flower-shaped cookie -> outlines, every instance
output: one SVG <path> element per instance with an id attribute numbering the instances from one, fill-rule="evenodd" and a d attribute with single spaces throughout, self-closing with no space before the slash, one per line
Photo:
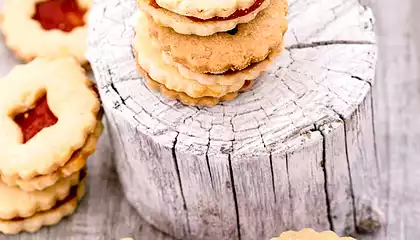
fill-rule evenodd
<path id="1" fill-rule="evenodd" d="M 57 183 L 60 179 L 65 178 L 81 170 L 86 164 L 88 158 L 96 149 L 96 145 L 104 127 L 101 121 L 99 120 L 93 133 L 89 135 L 83 147 L 79 150 L 75 151 L 69 161 L 63 166 L 58 169 L 52 173 L 45 175 L 40 175 L 30 179 L 31 180 L 23 180 L 16 176 L 12 177 L 1 176 L 1 181 L 7 185 L 11 187 L 18 187 L 25 191 L 39 191 L 51 186 Z M 98 116 L 98 120 L 102 117 L 102 113 Z"/>
<path id="2" fill-rule="evenodd" d="M 74 58 L 63 58 L 57 60 L 37 59 L 28 64 L 15 67 L 6 77 L 0 80 L 0 144 L 3 148 L 0 152 L 0 174 L 8 178 L 13 177 L 29 180 L 36 176 L 50 174 L 66 164 L 71 158 L 74 152 L 82 148 L 88 138 L 94 131 L 98 121 L 97 117 L 100 107 L 100 101 L 92 88 L 92 84 L 86 76 L 84 71 Z"/>
<path id="3" fill-rule="evenodd" d="M 23 231 L 30 232 L 34 232 L 38 231 L 41 227 L 54 225 L 61 221 L 65 217 L 71 215 L 76 210 L 78 203 L 83 197 L 85 193 L 85 185 L 86 179 L 82 179 L 79 185 L 71 188 L 69 193 L 67 197 L 61 200 L 56 202 L 54 206 L 50 210 L 40 211 L 29 217 L 25 218 L 15 218 L 8 220 L 0 219 L 0 233 L 7 234 L 16 234 Z"/>
<path id="4" fill-rule="evenodd" d="M 277 238 L 273 238 L 270 240 L 355 240 L 355 239 L 348 237 L 344 237 L 340 238 L 337 234 L 331 231 L 320 232 L 320 233 L 315 231 L 312 229 L 307 228 L 302 230 L 298 232 L 292 231 L 285 232 L 280 235 L 281 236 Z"/>
<path id="5" fill-rule="evenodd" d="M 31 216 L 38 212 L 48 210 L 55 206 L 57 202 L 66 198 L 70 193 L 71 188 L 79 184 L 80 180 L 84 179 L 85 173 L 76 172 L 72 175 L 59 181 L 54 185 L 41 191 L 37 191 L 27 192 L 17 187 L 10 187 L 0 181 L 0 220 L 9 220 L 19 218 L 26 218 Z"/>
<path id="6" fill-rule="evenodd" d="M 235 32 L 223 33 L 219 33 L 206 37 L 194 35 L 188 35 L 180 34 L 169 28 L 163 27 L 151 20 L 148 21 L 148 27 L 151 39 L 157 42 L 161 49 L 170 55 L 174 61 L 183 65 L 195 72 L 203 73 L 220 74 L 230 70 L 235 71 L 243 70 L 251 64 L 263 61 L 274 50 L 278 49 L 284 43 L 284 35 L 288 28 L 288 23 L 286 18 L 287 8 L 286 0 L 271 0 L 270 5 L 267 9 L 259 13 L 257 17 L 252 21 L 246 24 L 240 24 Z M 143 25 L 145 20 L 140 19 L 138 25 Z"/>
<path id="7" fill-rule="evenodd" d="M 157 48 L 153 46 L 152 41 L 147 31 L 148 21 L 141 13 L 140 18 L 145 20 L 139 20 L 139 25 L 136 31 L 136 38 L 133 45 L 136 52 L 136 56 L 137 62 L 142 69 L 146 71 L 151 78 L 157 82 L 164 85 L 169 89 L 179 92 L 183 92 L 194 98 L 207 97 L 212 97 L 219 98 L 229 93 L 239 91 L 244 84 L 245 80 L 255 80 L 253 79 L 240 79 L 237 81 L 230 84 L 224 85 L 216 83 L 209 85 L 204 85 L 194 79 L 190 79 L 183 77 L 175 66 L 165 63 L 162 57 L 162 52 Z"/>
<path id="8" fill-rule="evenodd" d="M 19 57 L 25 61 L 29 61 L 40 56 L 44 57 L 55 58 L 69 56 L 75 56 L 82 65 L 87 63 L 85 56 L 86 45 L 88 12 L 94 0 L 5 0 L 3 5 L 3 20 L 1 26 L 5 39 L 6 43 L 15 53 Z"/>

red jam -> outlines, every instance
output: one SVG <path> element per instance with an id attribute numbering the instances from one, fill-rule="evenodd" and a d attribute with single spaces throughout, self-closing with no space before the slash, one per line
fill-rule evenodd
<path id="1" fill-rule="evenodd" d="M 15 116 L 14 120 L 20 127 L 23 134 L 24 142 L 25 143 L 28 141 L 44 128 L 49 127 L 57 123 L 58 119 L 51 111 L 48 105 L 46 95 L 40 99 L 36 103 L 35 107 L 23 113 L 21 113 Z"/>
<path id="2" fill-rule="evenodd" d="M 208 19 L 202 19 L 194 17 L 187 17 L 194 21 L 197 22 L 216 21 L 222 21 L 235 19 L 240 17 L 245 16 L 254 11 L 260 7 L 264 1 L 265 0 L 256 0 L 252 6 L 248 8 L 244 9 L 240 9 L 235 11 L 234 13 L 227 17 L 215 17 Z M 149 4 L 155 8 L 160 8 L 160 7 L 156 2 L 155 0 L 151 0 Z"/>
<path id="3" fill-rule="evenodd" d="M 33 19 L 38 21 L 45 30 L 59 29 L 65 32 L 69 32 L 78 27 L 85 25 L 84 17 L 86 10 L 80 8 L 75 0 L 49 0 L 45 1 L 36 3 L 36 12 Z"/>
<path id="4" fill-rule="evenodd" d="M 243 86 L 241 87 L 244 89 L 246 89 L 250 86 L 251 82 L 252 81 L 246 80 Z"/>

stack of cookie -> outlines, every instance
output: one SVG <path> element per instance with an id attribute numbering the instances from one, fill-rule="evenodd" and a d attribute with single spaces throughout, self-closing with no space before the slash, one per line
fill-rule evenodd
<path id="1" fill-rule="evenodd" d="M 138 0 L 138 5 L 141 11 L 136 30 L 136 36 L 134 46 L 139 71 L 146 77 L 149 87 L 159 90 L 165 95 L 171 98 L 177 99 L 188 105 L 197 105 L 212 106 L 221 101 L 234 99 L 239 92 L 249 89 L 257 78 L 268 68 L 275 58 L 283 49 L 283 38 L 287 28 L 287 22 L 286 18 L 288 6 L 286 0 L 225 0 L 221 1 L 171 0 Z"/>
<path id="2" fill-rule="evenodd" d="M 36 231 L 42 226 L 55 224 L 64 217 L 74 212 L 78 202 L 84 194 L 84 184 L 87 171 L 85 166 L 87 158 L 95 151 L 97 141 L 103 130 L 101 119 L 100 102 L 91 82 L 78 62 L 72 58 L 64 58 L 56 60 L 37 59 L 25 65 L 15 67 L 7 76 L 0 80 L 0 177 L 0 233 L 13 234 L 23 231 Z"/>

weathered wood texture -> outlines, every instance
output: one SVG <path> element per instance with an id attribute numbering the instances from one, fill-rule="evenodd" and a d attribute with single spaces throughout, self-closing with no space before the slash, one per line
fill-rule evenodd
<path id="1" fill-rule="evenodd" d="M 169 100 L 148 89 L 136 69 L 131 45 L 134 34 L 133 27 L 136 1 L 105 0 L 97 2 L 91 16 L 88 56 L 96 76 L 107 116 L 115 152 L 116 167 L 127 199 L 146 220 L 170 235 L 183 239 L 268 239 L 285 230 L 311 227 L 319 230 L 332 229 L 340 233 L 351 233 L 358 229 L 373 231 L 370 225 L 378 220 L 379 169 L 375 154 L 370 93 L 376 56 L 372 14 L 356 0 L 290 1 L 290 26 L 287 38 L 287 49 L 270 70 L 265 73 L 250 91 L 241 95 L 237 100 L 209 108 L 186 107 L 178 102 Z"/>
<path id="2" fill-rule="evenodd" d="M 417 89 L 420 82 L 418 74 L 420 53 L 418 45 L 420 41 L 419 16 L 420 3 L 416 0 L 403 0 L 399 1 L 385 0 L 379 1 L 370 0 L 361 2 L 371 3 L 377 19 L 376 24 L 378 30 L 379 64 L 377 79 L 373 92 L 376 144 L 381 185 L 379 197 L 380 206 L 385 212 L 386 224 L 376 236 L 364 235 L 357 239 L 392 240 L 405 240 L 418 239 L 420 231 L 417 226 L 420 216 L 417 209 L 419 201 L 418 161 L 419 149 L 416 143 L 419 139 L 418 119 L 420 99 Z M 118 239 L 125 236 L 132 236 L 137 239 L 173 239 L 163 235 L 143 221 L 123 198 L 119 183 L 111 164 L 111 151 L 107 133 L 101 140 L 98 151 L 90 160 L 89 192 L 75 215 L 54 227 L 44 229 L 36 234 L 23 234 L 17 237 L 8 237 L 0 235 L 1 240 L 27 240 L 40 239 L 44 240 L 69 239 Z M 348 135 L 346 129 L 353 126 L 348 119 L 349 114 L 345 114 L 346 118 L 335 117 L 335 122 L 325 118 L 326 124 L 321 121 L 316 124 L 317 128 L 325 137 L 325 149 L 331 149 L 325 155 L 327 182 L 331 184 L 329 194 L 335 195 L 335 199 L 330 200 L 331 216 L 351 211 L 353 204 L 342 204 L 347 198 L 346 192 L 349 181 L 356 181 L 346 173 L 347 165 L 338 164 L 348 158 L 343 148 L 348 148 L 349 141 L 359 139 Z M 278 170 L 274 176 L 274 183 L 288 181 L 288 161 L 301 153 L 271 155 L 279 161 L 272 161 L 273 167 Z M 229 194 L 229 188 L 222 188 L 222 182 L 229 173 L 228 165 L 222 168 L 209 158 L 211 171 L 219 172 L 221 176 L 212 175 L 213 183 L 220 195 Z M 344 19 L 332 17 L 324 25 L 330 29 L 328 36 L 344 35 L 346 31 L 339 33 L 334 31 L 330 26 L 350 25 L 362 21 L 357 17 Z M 4 75 L 17 62 L 1 43 L 0 48 L 0 74 Z M 279 195 L 278 192 L 289 192 L 289 185 L 276 185 L 276 201 L 288 205 L 289 196 Z M 371 73 L 365 68 L 352 67 L 352 74 L 368 79 Z M 343 228 L 350 225 L 354 218 L 350 217 L 335 221 L 335 228 Z M 342 66 L 349 67 L 351 62 L 338 56 L 330 57 L 340 63 L 335 66 L 342 72 Z M 319 36 L 311 32 L 323 32 L 308 27 L 295 32 L 295 34 Z M 302 5 L 315 12 L 315 1 L 302 1 Z M 327 18 L 326 14 L 305 14 L 313 20 Z M 284 206 L 276 216 L 288 215 L 291 207 Z M 120 15 L 115 15 L 111 7 L 107 11 L 108 18 L 118 20 Z M 209 152 L 220 149 L 221 141 L 217 142 L 213 141 Z M 203 158 L 191 164 L 197 164 L 200 169 L 205 168 Z M 275 219 L 281 225 L 285 226 L 289 223 L 283 219 Z M 307 42 L 306 37 L 300 37 L 301 42 Z M 357 119 L 360 114 L 353 113 L 352 117 Z M 136 75 L 133 71 L 131 79 L 136 79 Z M 288 121 L 297 121 L 295 116 Z M 316 64 L 317 56 L 311 61 Z M 366 111 L 363 106 L 358 108 L 362 111 Z M 348 31 L 346 36 L 354 37 Z M 369 69 L 374 61 L 369 61 Z M 122 101 L 115 101 L 116 106 Z M 360 135 L 366 133 L 359 130 Z M 354 2 L 346 0 L 347 4 Z M 119 4 L 113 4 L 116 9 Z M 376 171 L 374 166 L 370 171 Z M 359 182 L 359 188 L 364 186 Z M 210 194 L 216 199 L 216 194 Z M 299 23 L 304 27 L 306 23 Z M 343 14 L 343 11 L 334 12 Z M 326 38 L 314 39 L 325 40 Z"/>
<path id="3" fill-rule="evenodd" d="M 379 20 L 377 26 L 378 43 L 381 50 L 375 85 L 373 91 L 375 128 L 381 180 L 381 206 L 384 210 L 387 225 L 378 235 L 376 239 L 392 239 L 411 240 L 420 238 L 420 229 L 417 225 L 420 221 L 420 163 L 419 159 L 420 153 L 420 58 L 420 2 L 417 0 L 405 1 L 379 0 L 371 1 L 376 16 Z"/>

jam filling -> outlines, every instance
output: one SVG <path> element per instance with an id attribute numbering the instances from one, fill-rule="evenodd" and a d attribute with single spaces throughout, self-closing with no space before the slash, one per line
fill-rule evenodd
<path id="1" fill-rule="evenodd" d="M 39 22 L 44 29 L 47 30 L 58 29 L 65 32 L 69 32 L 78 27 L 86 25 L 83 18 L 86 12 L 86 10 L 80 8 L 75 0 L 48 0 L 46 1 L 36 3 L 36 12 L 33 19 Z"/>
<path id="2" fill-rule="evenodd" d="M 248 88 L 251 83 L 252 82 L 248 80 L 247 79 L 242 87 L 244 89 Z"/>
<path id="3" fill-rule="evenodd" d="M 18 124 L 22 132 L 23 136 L 23 143 L 26 143 L 44 128 L 49 127 L 57 123 L 58 119 L 50 110 L 47 102 L 47 98 L 48 97 L 44 96 L 38 100 L 33 108 L 23 113 L 18 114 L 14 117 L 14 121 Z"/>
<path id="4" fill-rule="evenodd" d="M 265 0 L 256 0 L 252 6 L 248 8 L 244 9 L 240 9 L 235 11 L 234 13 L 227 17 L 215 17 L 208 19 L 202 19 L 194 17 L 187 17 L 193 21 L 197 22 L 216 21 L 221 21 L 230 20 L 245 16 L 254 11 L 260 7 L 264 1 Z M 160 8 L 160 7 L 156 2 L 155 0 L 150 0 L 150 5 L 155 8 Z"/>

